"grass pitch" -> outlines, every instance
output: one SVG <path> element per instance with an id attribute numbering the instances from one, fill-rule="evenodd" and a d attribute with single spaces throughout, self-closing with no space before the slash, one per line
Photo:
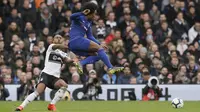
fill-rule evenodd
<path id="1" fill-rule="evenodd" d="M 172 108 L 171 103 L 172 102 L 156 102 L 152 101 L 148 102 L 134 101 L 123 101 L 125 102 L 119 101 L 98 101 L 100 102 L 94 101 L 73 101 L 69 102 L 65 101 L 62 101 L 57 104 L 57 112 L 200 112 L 200 102 L 184 102 L 184 107 L 180 109 L 176 109 Z M 47 107 L 47 106 L 49 102 L 39 101 L 34 101 L 26 107 L 23 111 L 24 112 L 48 112 Z M 0 102 L 0 112 L 14 112 L 15 108 L 22 102 Z"/>

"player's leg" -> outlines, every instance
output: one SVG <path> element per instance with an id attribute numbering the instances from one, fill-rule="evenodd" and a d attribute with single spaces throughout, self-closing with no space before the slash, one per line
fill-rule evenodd
<path id="1" fill-rule="evenodd" d="M 125 68 L 123 67 L 113 67 L 106 53 L 105 54 L 105 50 L 99 45 L 92 41 L 90 41 L 89 52 L 93 51 L 91 52 L 97 52 L 97 53 L 99 57 L 104 63 L 108 68 L 108 72 L 111 74 L 115 73 L 116 72 L 121 71 Z"/>
<path id="2" fill-rule="evenodd" d="M 47 86 L 43 83 L 39 83 L 37 86 L 36 90 L 32 93 L 29 95 L 28 96 L 19 107 L 17 107 L 15 111 L 21 111 L 31 102 L 37 97 L 39 96 L 37 95 L 39 95 L 44 92 L 44 91 L 46 87 Z"/>
<path id="3" fill-rule="evenodd" d="M 55 82 L 54 87 L 55 89 L 59 89 L 58 90 L 55 94 L 54 98 L 53 99 L 48 106 L 48 110 L 55 111 L 56 111 L 56 109 L 55 104 L 62 99 L 62 98 L 67 90 L 67 86 L 68 86 L 66 82 L 64 80 L 60 79 L 59 79 Z"/>

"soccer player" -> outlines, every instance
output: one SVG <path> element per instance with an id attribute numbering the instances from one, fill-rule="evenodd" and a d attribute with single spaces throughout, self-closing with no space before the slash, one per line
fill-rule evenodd
<path id="1" fill-rule="evenodd" d="M 93 2 L 86 2 L 82 8 L 82 12 L 80 12 L 72 14 L 70 18 L 72 23 L 71 26 L 69 35 L 70 35 L 69 45 L 68 45 L 70 50 L 77 55 L 82 56 L 86 56 L 87 58 L 83 60 L 82 59 L 78 65 L 77 63 L 78 70 L 80 74 L 83 73 L 82 68 L 82 66 L 86 64 L 93 63 L 101 59 L 108 68 L 108 73 L 112 74 L 116 72 L 121 71 L 125 68 L 123 67 L 113 67 L 109 59 L 104 50 L 105 49 L 107 49 L 107 46 L 99 44 L 101 43 L 95 39 L 92 34 L 91 27 L 91 23 L 94 16 L 97 11 L 98 6 Z M 88 37 L 86 38 L 85 39 L 85 34 Z"/>
<path id="2" fill-rule="evenodd" d="M 61 70 L 62 64 L 65 62 L 69 62 L 67 63 L 73 62 L 68 55 L 68 54 L 63 52 L 62 50 L 67 48 L 68 47 L 61 44 L 62 43 L 64 39 L 63 37 L 59 35 L 55 35 L 53 39 L 53 44 L 49 45 L 49 46 L 46 52 L 45 65 L 45 66 L 40 75 L 39 83 L 37 84 L 36 89 L 36 90 L 27 97 L 19 107 L 17 107 L 15 111 L 22 111 L 25 107 L 25 106 L 31 102 L 42 93 L 43 93 L 46 87 L 56 90 L 58 90 L 55 95 L 53 99 L 49 105 L 48 106 L 48 110 L 52 111 L 56 111 L 56 109 L 55 104 L 62 98 L 64 94 L 67 90 L 67 83 L 63 80 L 60 77 Z"/>

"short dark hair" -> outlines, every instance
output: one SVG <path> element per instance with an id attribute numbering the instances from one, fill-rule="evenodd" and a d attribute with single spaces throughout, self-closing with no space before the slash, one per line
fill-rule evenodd
<path id="1" fill-rule="evenodd" d="M 95 12 L 98 8 L 98 7 L 95 3 L 91 2 L 88 2 L 84 4 L 82 8 L 82 12 L 83 11 L 87 9 L 91 11 L 87 14 L 91 14 Z"/>

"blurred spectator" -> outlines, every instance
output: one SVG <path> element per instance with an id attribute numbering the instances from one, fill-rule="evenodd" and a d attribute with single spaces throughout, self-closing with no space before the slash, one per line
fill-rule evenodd
<path id="1" fill-rule="evenodd" d="M 131 77 L 130 82 L 130 84 L 137 84 L 137 79 L 135 77 Z"/>
<path id="2" fill-rule="evenodd" d="M 115 74 L 111 74 L 107 73 L 103 75 L 102 79 L 102 83 L 105 84 L 116 84 L 117 82 L 117 76 Z M 107 68 L 104 64 L 104 70 L 107 71 Z"/>
<path id="3" fill-rule="evenodd" d="M 6 29 L 6 26 L 4 22 L 2 17 L 0 15 L 0 27 L 1 37 L 1 41 L 3 36 L 3 35 Z"/>
<path id="4" fill-rule="evenodd" d="M 104 39 L 106 37 L 108 30 L 105 25 L 104 22 L 104 20 L 103 19 L 99 19 L 97 25 L 92 28 L 93 35 L 98 39 Z"/>
<path id="5" fill-rule="evenodd" d="M 196 10 L 194 6 L 190 6 L 188 9 L 187 13 L 186 14 L 186 19 L 189 25 L 189 27 L 192 27 L 193 26 L 195 22 L 195 18 L 197 17 Z"/>
<path id="6" fill-rule="evenodd" d="M 124 71 L 123 72 L 119 77 L 117 83 L 118 84 L 130 84 L 130 80 L 132 76 L 133 76 L 129 67 L 125 67 Z"/>
<path id="7" fill-rule="evenodd" d="M 159 12 L 158 8 L 156 4 L 153 4 L 152 9 L 150 11 L 150 15 L 153 21 L 153 23 L 154 25 L 158 23 L 159 22 L 160 10 Z"/>
<path id="8" fill-rule="evenodd" d="M 28 95 L 34 91 L 35 82 L 32 80 L 30 80 L 30 74 L 27 75 L 26 73 L 22 72 L 21 77 L 20 75 L 21 86 L 18 88 L 17 92 L 19 96 L 20 101 L 21 100 L 24 100 L 27 96 Z"/>
<path id="9" fill-rule="evenodd" d="M 0 100 L 5 101 L 6 99 L 6 98 L 10 96 L 10 94 L 7 88 L 5 88 L 4 83 L 1 79 L 0 82 Z"/>
<path id="10" fill-rule="evenodd" d="M 57 19 L 55 20 L 56 22 L 56 28 L 58 28 L 58 27 L 62 21 L 62 19 L 66 10 L 66 7 L 63 0 L 57 0 L 55 4 L 53 10 L 53 14 L 52 12 L 53 16 Z"/>
<path id="11" fill-rule="evenodd" d="M 107 18 L 106 25 L 110 27 L 111 28 L 113 28 L 117 26 L 117 24 L 115 20 L 115 13 L 113 12 L 109 12 L 107 16 Z"/>
<path id="12" fill-rule="evenodd" d="M 35 26 L 36 20 L 36 12 L 35 7 L 32 6 L 29 0 L 24 0 L 23 6 L 20 11 L 22 20 L 23 20 L 24 24 L 28 22 L 31 22 L 33 26 L 34 24 Z"/>
<path id="13" fill-rule="evenodd" d="M 36 33 L 33 29 L 32 31 L 28 32 L 28 38 L 26 38 L 24 39 L 25 45 L 26 50 L 28 51 L 32 51 L 33 50 L 33 46 L 36 45 L 39 40 L 37 36 L 36 38 Z"/>
<path id="14" fill-rule="evenodd" d="M 156 58 L 152 58 L 152 66 L 150 70 L 150 72 L 152 75 L 153 76 L 158 76 L 163 66 L 163 65 L 162 61 L 155 57 Z"/>
<path id="15" fill-rule="evenodd" d="M 72 10 L 72 13 L 80 12 L 81 10 L 81 3 L 80 2 L 76 2 L 75 1 L 74 6 Z"/>
<path id="16" fill-rule="evenodd" d="M 16 23 L 19 27 L 23 28 L 22 25 L 22 21 L 20 17 L 18 17 L 18 10 L 15 8 L 14 7 L 11 11 L 11 15 L 10 16 L 6 18 L 6 25 L 8 25 L 12 22 L 16 22 Z M 13 0 L 13 1 L 14 1 L 15 0 Z"/>
<path id="17" fill-rule="evenodd" d="M 159 47 L 162 47 L 159 49 L 163 49 L 163 48 L 166 44 L 167 40 L 167 38 L 170 38 L 172 34 L 172 29 L 170 28 L 169 27 L 167 22 L 165 21 L 164 21 L 160 23 L 161 27 L 157 30 L 155 35 L 156 37 L 156 42 L 155 40 L 156 44 L 158 44 Z"/>
<path id="18" fill-rule="evenodd" d="M 81 82 L 79 74 L 76 72 L 72 74 L 72 75 L 71 83 L 69 84 L 81 84 Z"/>
<path id="19" fill-rule="evenodd" d="M 193 82 L 191 83 L 196 84 L 200 84 L 200 72 L 198 70 L 196 77 L 192 80 Z"/>
<path id="20" fill-rule="evenodd" d="M 166 67 L 163 67 L 161 70 L 160 75 L 158 77 L 159 83 L 162 84 L 172 84 L 172 77 L 173 79 L 172 73 L 171 75 Z"/>
<path id="21" fill-rule="evenodd" d="M 16 35 L 20 36 L 20 32 L 19 28 L 16 23 L 17 22 L 11 22 L 9 26 L 8 27 L 8 28 L 5 32 L 5 39 L 4 37 L 5 40 L 4 41 L 7 49 L 7 47 L 10 48 L 8 46 L 10 43 L 12 39 L 12 35 L 16 34 Z"/>
<path id="22" fill-rule="evenodd" d="M 189 44 L 194 43 L 192 42 L 196 40 L 197 41 L 198 41 L 200 37 L 199 33 L 200 35 L 200 18 L 196 17 L 195 22 L 195 24 L 190 28 L 188 33 L 189 37 Z"/>
<path id="23" fill-rule="evenodd" d="M 34 30 L 33 27 L 32 23 L 28 22 L 26 22 L 25 27 L 24 29 L 20 29 L 25 33 L 23 33 L 23 37 L 20 38 L 22 39 L 28 38 L 28 33 L 33 30 Z"/>
<path id="24" fill-rule="evenodd" d="M 137 82 L 140 84 L 147 84 L 150 77 L 151 77 L 149 72 L 143 72 L 142 74 L 142 78 L 141 82 Z"/>
<path id="25" fill-rule="evenodd" d="M 196 64 L 195 60 L 189 60 L 189 63 L 187 67 L 189 75 L 188 73 L 187 77 L 190 79 L 194 78 L 199 68 L 199 65 Z"/>
<path id="26" fill-rule="evenodd" d="M 189 29 L 188 23 L 187 22 L 184 18 L 183 12 L 178 12 L 178 13 L 175 20 L 173 22 L 173 32 L 172 36 L 173 38 L 172 39 L 176 45 L 177 40 L 183 38 L 188 38 L 187 34 Z"/>
<path id="27" fill-rule="evenodd" d="M 47 7 L 46 7 L 42 9 L 38 18 L 40 20 L 38 21 L 37 22 L 37 29 L 40 30 L 44 28 L 45 28 L 45 27 L 50 29 L 50 31 L 55 31 L 56 27 L 56 23 L 55 18 Z"/>

